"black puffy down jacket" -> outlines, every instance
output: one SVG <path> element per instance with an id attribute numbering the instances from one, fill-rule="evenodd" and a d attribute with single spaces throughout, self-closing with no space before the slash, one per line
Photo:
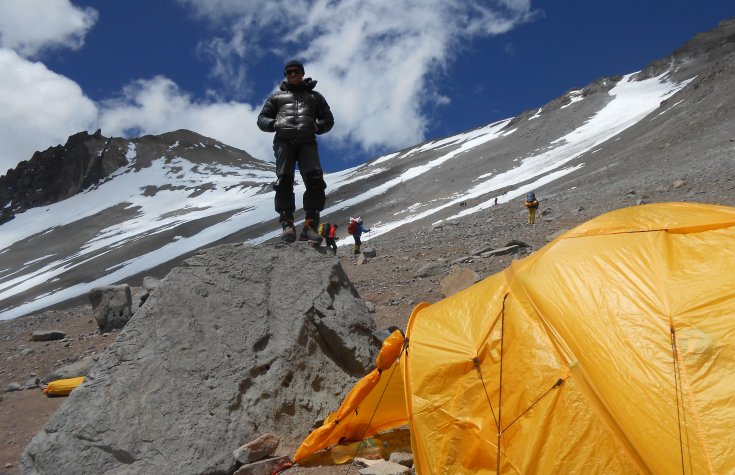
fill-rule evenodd
<path id="1" fill-rule="evenodd" d="M 318 92 L 313 90 L 318 82 L 306 77 L 301 84 L 293 86 L 286 81 L 281 82 L 279 90 L 268 97 L 258 117 L 257 123 L 259 128 L 266 132 L 275 132 L 274 142 L 279 141 L 305 141 L 314 140 L 316 134 L 322 134 L 331 130 L 334 124 L 334 119 L 329 106 L 323 96 Z"/>

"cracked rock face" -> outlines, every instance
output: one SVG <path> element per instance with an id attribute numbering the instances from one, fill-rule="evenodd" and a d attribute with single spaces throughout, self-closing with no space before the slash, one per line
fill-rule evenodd
<path id="1" fill-rule="evenodd" d="M 75 391 L 27 447 L 21 460 L 23 473 L 232 473 L 236 465 L 231 452 L 243 443 L 269 431 L 281 436 L 283 451 L 290 451 L 333 409 L 356 380 L 372 368 L 381 343 L 371 316 L 336 259 L 301 242 L 290 245 L 225 245 L 205 250 L 171 272 L 88 374 L 87 381 Z"/>

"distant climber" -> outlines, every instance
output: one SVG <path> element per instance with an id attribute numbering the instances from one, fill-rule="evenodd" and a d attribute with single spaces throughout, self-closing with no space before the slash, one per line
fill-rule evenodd
<path id="1" fill-rule="evenodd" d="M 336 233 L 338 226 L 337 224 L 332 224 L 326 231 L 326 236 L 325 236 L 327 248 L 332 248 L 334 255 L 338 254 L 337 253 L 336 237 Z"/>
<path id="2" fill-rule="evenodd" d="M 317 232 L 321 212 L 325 205 L 325 183 L 319 157 L 316 136 L 329 132 L 334 124 L 333 115 L 327 102 L 321 94 L 314 90 L 317 82 L 311 78 L 304 78 L 305 71 L 302 63 L 296 59 L 286 62 L 284 69 L 285 80 L 281 82 L 279 89 L 268 97 L 257 119 L 258 128 L 266 132 L 275 132 L 273 146 L 276 162 L 276 180 L 273 186 L 275 193 L 275 210 L 279 215 L 279 221 L 282 227 L 281 239 L 286 242 L 293 242 L 297 239 L 294 223 L 295 199 L 293 188 L 296 163 L 306 188 L 303 197 L 303 205 L 305 213 L 305 221 L 299 239 L 319 245 L 323 239 Z"/>
<path id="3" fill-rule="evenodd" d="M 360 254 L 360 250 L 361 244 L 360 236 L 365 232 L 369 232 L 371 230 L 369 228 L 365 228 L 363 224 L 363 220 L 360 216 L 356 218 L 350 218 L 348 229 L 348 233 L 352 235 L 355 241 L 354 248 L 354 254 Z"/>
<path id="4" fill-rule="evenodd" d="M 536 211 L 539 206 L 539 202 L 536 197 L 534 192 L 531 191 L 526 194 L 526 201 L 524 204 L 528 210 L 528 224 L 534 224 Z"/>
<path id="5" fill-rule="evenodd" d="M 325 239 L 326 239 L 327 236 L 331 225 L 329 222 L 320 222 L 317 229 L 317 234 L 321 237 Z M 318 243 L 316 246 L 318 247 Z"/>

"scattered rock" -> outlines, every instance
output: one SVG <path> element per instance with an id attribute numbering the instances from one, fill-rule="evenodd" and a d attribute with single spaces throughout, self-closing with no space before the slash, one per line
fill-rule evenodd
<path id="1" fill-rule="evenodd" d="M 393 462 L 384 460 L 372 466 L 358 470 L 361 475 L 403 475 L 409 473 L 409 468 L 403 465 Z"/>
<path id="2" fill-rule="evenodd" d="M 363 255 L 368 258 L 373 258 L 377 257 L 377 254 L 374 248 L 364 248 L 361 253 Z"/>
<path id="3" fill-rule="evenodd" d="M 381 458 L 374 459 L 370 459 L 362 457 L 355 457 L 352 462 L 352 464 L 360 468 L 371 467 L 377 464 L 386 461 Z"/>
<path id="4" fill-rule="evenodd" d="M 456 265 L 473 262 L 473 257 L 471 256 L 464 256 L 459 258 L 458 258 L 453 261 L 450 263 L 450 267 Z"/>
<path id="5" fill-rule="evenodd" d="M 473 256 L 479 256 L 487 252 L 489 252 L 495 249 L 493 246 L 489 245 L 485 245 L 472 251 L 471 254 Z"/>
<path id="6" fill-rule="evenodd" d="M 280 457 L 267 459 L 245 465 L 244 465 L 234 472 L 233 475 L 270 475 L 277 471 L 278 469 L 286 464 L 290 463 L 290 458 L 287 456 L 282 456 Z"/>
<path id="7" fill-rule="evenodd" d="M 94 365 L 98 357 L 88 356 L 77 361 L 59 368 L 43 378 L 42 381 L 47 383 L 59 379 L 64 379 L 87 375 L 89 371 Z"/>
<path id="8" fill-rule="evenodd" d="M 456 269 L 440 281 L 440 285 L 442 290 L 442 294 L 446 297 L 451 295 L 472 285 L 480 280 L 478 274 L 470 268 L 465 267 L 463 268 Z"/>
<path id="9" fill-rule="evenodd" d="M 32 332 L 32 341 L 45 341 L 60 340 L 66 337 L 65 332 L 58 330 L 40 330 Z"/>
<path id="10" fill-rule="evenodd" d="M 419 278 L 423 278 L 444 273 L 446 269 L 446 265 L 441 263 L 431 263 L 424 266 L 419 269 L 414 273 L 413 277 Z"/>
<path id="11" fill-rule="evenodd" d="M 481 254 L 482 257 L 499 256 L 513 254 L 517 252 L 521 247 L 517 245 L 511 245 L 513 246 L 508 246 L 488 251 Z"/>
<path id="12" fill-rule="evenodd" d="M 95 318 L 99 326 L 100 332 L 106 332 L 124 327 L 132 316 L 132 298 L 130 286 L 126 284 L 115 285 L 96 287 L 90 291 L 89 296 Z"/>
<path id="13" fill-rule="evenodd" d="M 133 315 L 145 302 L 149 296 L 150 292 L 144 288 L 140 287 L 131 287 L 131 311 Z"/>
<path id="14" fill-rule="evenodd" d="M 394 452 L 390 454 L 389 461 L 408 467 L 412 467 L 414 463 L 414 458 L 412 453 L 406 452 Z"/>
<path id="15" fill-rule="evenodd" d="M 143 288 L 148 291 L 151 292 L 161 286 L 161 280 L 154 277 L 148 277 L 148 276 L 143 278 L 142 285 Z"/>
<path id="16" fill-rule="evenodd" d="M 233 455 L 237 462 L 244 464 L 249 464 L 263 459 L 272 455 L 278 447 L 280 440 L 274 433 L 267 433 L 243 445 L 234 451 Z"/>

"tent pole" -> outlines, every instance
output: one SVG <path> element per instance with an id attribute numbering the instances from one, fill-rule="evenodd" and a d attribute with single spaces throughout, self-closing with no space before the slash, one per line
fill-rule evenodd
<path id="1" fill-rule="evenodd" d="M 686 422 L 686 414 L 683 405 L 683 389 L 680 394 L 681 382 L 678 351 L 676 341 L 676 332 L 672 322 L 670 320 L 670 331 L 672 352 L 674 368 L 674 376 L 677 411 L 678 426 L 679 430 L 680 452 L 682 474 L 686 474 L 685 464 L 684 447 L 684 443 L 682 431 L 682 414 L 684 419 L 683 423 L 687 438 L 687 451 L 689 455 L 689 461 L 690 469 L 692 464 L 691 459 L 691 452 L 689 446 L 687 425 Z"/>
<path id="2" fill-rule="evenodd" d="M 500 360 L 498 403 L 497 437 L 497 474 L 500 475 L 500 470 L 501 462 L 500 464 L 501 450 L 501 439 L 502 433 L 501 429 L 502 425 L 501 423 L 502 401 L 502 387 L 504 348 L 504 328 L 505 306 L 507 298 L 509 294 L 504 295 L 501 313 L 501 337 Z"/>

